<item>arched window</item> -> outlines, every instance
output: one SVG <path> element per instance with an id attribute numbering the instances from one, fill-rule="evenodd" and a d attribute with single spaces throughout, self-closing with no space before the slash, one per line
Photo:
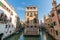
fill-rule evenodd
<path id="1" fill-rule="evenodd" d="M 1 18 L 3 15 L 4 14 L 1 14 Z"/>
<path id="2" fill-rule="evenodd" d="M 34 14 L 30 13 L 30 17 L 34 16 L 32 15 Z"/>
<path id="3" fill-rule="evenodd" d="M 29 9 L 29 7 L 26 8 Z"/>
<path id="4" fill-rule="evenodd" d="M 54 13 L 53 12 L 51 16 L 54 17 Z"/>
<path id="5" fill-rule="evenodd" d="M 56 29 L 56 34 L 58 37 L 58 31 Z"/>
<path id="6" fill-rule="evenodd" d="M 35 17 L 34 19 L 34 23 L 37 23 L 37 19 Z"/>

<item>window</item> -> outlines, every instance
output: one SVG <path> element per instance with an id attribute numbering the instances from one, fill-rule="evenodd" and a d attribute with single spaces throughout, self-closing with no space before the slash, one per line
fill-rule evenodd
<path id="1" fill-rule="evenodd" d="M 1 21 L 2 21 L 1 17 L 0 20 Z"/>
<path id="2" fill-rule="evenodd" d="M 56 35 L 58 35 L 58 31 L 56 31 Z"/>
<path id="3" fill-rule="evenodd" d="M 27 28 L 29 27 L 28 25 Z"/>
<path id="4" fill-rule="evenodd" d="M 33 7 L 29 8 L 32 9 L 32 8 Z"/>
<path id="5" fill-rule="evenodd" d="M 31 28 L 33 27 L 32 25 Z"/>
<path id="6" fill-rule="evenodd" d="M 36 26 L 35 27 L 36 29 Z"/>
<path id="7" fill-rule="evenodd" d="M 54 22 L 50 25 L 52 26 L 56 26 L 56 22 Z"/>
<path id="8" fill-rule="evenodd" d="M 27 24 L 29 24 L 29 21 L 27 21 Z"/>
<path id="9" fill-rule="evenodd" d="M 10 13 L 10 10 L 9 11 Z"/>
<path id="10" fill-rule="evenodd" d="M 11 12 L 11 15 L 13 15 L 13 12 Z"/>
<path id="11" fill-rule="evenodd" d="M 60 25 L 60 21 L 59 19 L 59 23 Z"/>
<path id="12" fill-rule="evenodd" d="M 11 34 L 11 31 L 10 32 Z"/>
<path id="13" fill-rule="evenodd" d="M 37 19 L 38 15 L 38 14 L 34 13 L 34 15 Z"/>
<path id="14" fill-rule="evenodd" d="M 30 17 L 32 17 L 32 13 L 31 12 Z"/>
<path id="15" fill-rule="evenodd" d="M 7 28 L 8 25 L 7 24 L 5 28 Z"/>
<path id="16" fill-rule="evenodd" d="M 36 13 L 34 11 L 34 16 L 36 16 Z"/>
<path id="17" fill-rule="evenodd" d="M 29 23 L 29 18 L 27 18 L 27 23 Z"/>
<path id="18" fill-rule="evenodd" d="M 3 12 L 1 15 L 2 18 L 3 14 Z"/>
<path id="19" fill-rule="evenodd" d="M 52 17 L 54 17 L 54 13 L 52 13 Z"/>
<path id="20" fill-rule="evenodd" d="M 2 18 L 5 18 L 5 14 L 3 14 Z"/>
<path id="21" fill-rule="evenodd" d="M 54 27 L 56 24 L 56 22 L 53 22 Z"/>
<path id="22" fill-rule="evenodd" d="M 35 9 L 36 9 L 36 7 L 32 7 Z"/>
<path id="23" fill-rule="evenodd" d="M 58 10 L 57 13 L 60 14 L 60 10 Z"/>
<path id="24" fill-rule="evenodd" d="M 35 17 L 34 19 L 34 23 L 37 23 L 37 21 Z"/>
<path id="25" fill-rule="evenodd" d="M 49 27 L 54 28 L 52 25 Z"/>
<path id="26" fill-rule="evenodd" d="M 27 12 L 27 16 L 29 16 L 29 12 Z"/>
<path id="27" fill-rule="evenodd" d="M 5 9 L 10 10 L 8 8 Z"/>
<path id="28" fill-rule="evenodd" d="M 47 25 L 50 26 L 50 24 Z"/>
<path id="29" fill-rule="evenodd" d="M 5 17 L 6 18 L 7 18 L 6 14 Z"/>
<path id="30" fill-rule="evenodd" d="M 29 9 L 29 7 L 26 8 Z"/>
<path id="31" fill-rule="evenodd" d="M 2 6 L 3 8 L 6 7 L 4 4 Z"/>

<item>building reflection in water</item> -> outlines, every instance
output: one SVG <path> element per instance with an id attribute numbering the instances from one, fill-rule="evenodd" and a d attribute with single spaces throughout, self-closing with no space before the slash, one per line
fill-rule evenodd
<path id="1" fill-rule="evenodd" d="M 53 40 L 55 39 L 51 39 L 53 38 L 46 33 L 41 31 L 40 33 L 40 37 L 25 37 L 24 38 L 23 33 L 18 33 L 20 34 L 13 35 L 7 38 L 6 40 Z"/>
<path id="2" fill-rule="evenodd" d="M 21 35 L 19 40 L 40 40 L 40 37 L 25 37 L 22 35 Z"/>

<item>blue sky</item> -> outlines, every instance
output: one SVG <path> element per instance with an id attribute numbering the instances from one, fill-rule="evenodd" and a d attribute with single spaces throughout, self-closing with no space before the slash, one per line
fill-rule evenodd
<path id="1" fill-rule="evenodd" d="M 38 8 L 38 18 L 39 20 L 43 19 L 44 15 L 46 15 L 51 11 L 52 7 L 52 0 L 7 0 L 8 4 L 12 5 L 14 7 L 17 14 L 19 16 L 21 20 L 25 20 L 25 10 L 26 6 L 37 6 Z M 59 4 L 60 2 L 60 0 L 56 0 L 57 4 Z"/>

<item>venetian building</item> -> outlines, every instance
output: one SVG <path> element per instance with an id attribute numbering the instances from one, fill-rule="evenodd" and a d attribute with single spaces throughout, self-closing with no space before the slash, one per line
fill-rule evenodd
<path id="1" fill-rule="evenodd" d="M 2 39 L 8 36 L 9 36 L 17 31 L 17 29 L 19 29 L 18 25 L 17 27 L 18 24 L 17 23 L 19 19 L 17 13 L 16 13 L 14 8 L 12 7 L 14 6 L 9 5 L 6 0 L 0 0 L 0 16 L 1 14 L 0 20 L 1 22 L 1 18 L 2 16 L 2 21 L 4 22 L 7 16 L 7 21 L 5 22 L 8 22 L 4 24 L 4 23 L 0 23 L 0 34 L 3 33 L 4 34 L 2 38 Z M 1 30 L 2 30 L 2 31 L 1 32 Z"/>
<path id="2" fill-rule="evenodd" d="M 29 6 L 27 7 L 26 8 L 26 26 L 25 27 L 26 31 L 29 31 L 27 32 L 26 33 L 26 34 L 31 35 L 38 35 L 39 34 L 38 23 L 39 25 L 38 18 L 38 8 L 34 6 Z"/>
<path id="3" fill-rule="evenodd" d="M 53 7 L 51 12 L 52 18 L 52 20 L 54 24 L 55 36 L 54 37 L 58 40 L 60 40 L 60 4 L 57 5 L 56 1 L 54 0 L 53 1 L 52 5 Z"/>
<path id="4" fill-rule="evenodd" d="M 53 24 L 54 26 L 50 13 L 49 15 L 44 17 L 44 20 L 45 28 L 50 35 L 54 36 L 54 29 Z"/>
<path id="5" fill-rule="evenodd" d="M 38 11 L 36 7 L 27 7 L 26 10 L 26 21 L 28 22 L 29 20 L 29 24 L 33 24 L 38 23 Z"/>
<path id="6" fill-rule="evenodd" d="M 50 33 L 51 33 L 51 34 L 56 40 L 60 40 L 60 4 L 57 5 L 56 0 L 53 0 L 52 5 L 52 10 L 50 12 L 51 16 L 48 17 L 50 17 L 52 21 L 51 21 L 53 29 L 52 29 Z M 50 28 L 47 29 L 50 30 Z M 48 23 L 47 22 L 47 24 L 48 24 Z M 50 27 L 51 27 L 51 26 L 50 25 Z M 54 31 L 54 32 L 53 33 L 53 31 Z M 53 34 L 55 35 L 52 35 Z"/>

